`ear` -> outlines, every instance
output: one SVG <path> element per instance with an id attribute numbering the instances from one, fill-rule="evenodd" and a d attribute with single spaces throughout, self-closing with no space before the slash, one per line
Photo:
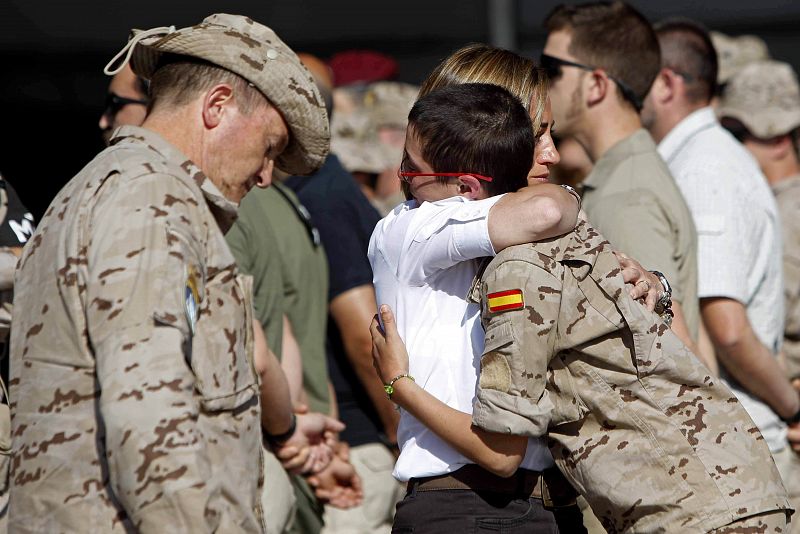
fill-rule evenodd
<path id="1" fill-rule="evenodd" d="M 610 88 L 610 80 L 604 70 L 600 69 L 596 69 L 589 73 L 589 85 L 588 89 L 585 93 L 586 97 L 586 104 L 590 107 L 600 103 L 606 98 Z"/>
<path id="2" fill-rule="evenodd" d="M 665 67 L 660 70 L 655 79 L 651 88 L 653 95 L 653 99 L 660 104 L 665 104 L 673 101 L 677 97 L 679 88 L 683 86 L 684 81 L 682 77 L 670 69 Z"/>
<path id="3" fill-rule="evenodd" d="M 202 113 L 204 124 L 208 129 L 212 129 L 218 126 L 221 122 L 224 115 L 228 110 L 230 106 L 234 104 L 233 99 L 233 89 L 229 84 L 223 83 L 213 87 L 206 92 L 203 98 L 202 105 Z"/>
<path id="4" fill-rule="evenodd" d="M 459 196 L 463 196 L 472 200 L 477 200 L 485 197 L 485 192 L 482 187 L 480 180 L 470 175 L 460 175 L 458 179 Z"/>
<path id="5" fill-rule="evenodd" d="M 774 142 L 774 148 L 776 155 L 776 157 L 782 159 L 795 150 L 793 138 L 792 134 L 784 134 L 776 138 Z"/>

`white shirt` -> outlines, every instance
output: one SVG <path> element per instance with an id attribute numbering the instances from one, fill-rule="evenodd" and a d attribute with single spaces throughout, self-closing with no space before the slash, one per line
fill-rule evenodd
<path id="1" fill-rule="evenodd" d="M 698 233 L 698 297 L 730 297 L 745 305 L 749 321 L 761 342 L 775 354 L 779 351 L 782 340 L 784 313 L 780 224 L 776 204 L 765 177 L 748 151 L 728 132 L 721 127 L 710 106 L 696 111 L 679 123 L 659 144 L 658 150 L 667 163 L 692 213 Z M 726 377 L 730 386 L 762 433 L 772 451 L 776 452 L 786 447 L 786 427 L 768 405 L 750 395 L 730 377 Z"/>
<path id="2" fill-rule="evenodd" d="M 501 196 L 473 202 L 459 196 L 436 202 L 424 202 L 418 208 L 415 200 L 400 205 L 378 223 L 371 237 L 368 254 L 373 271 L 377 303 L 390 305 L 395 313 L 399 334 L 406 344 L 410 361 L 409 372 L 422 388 L 452 408 L 471 415 L 476 396 L 480 359 L 484 346 L 484 333 L 480 320 L 480 308 L 466 298 L 479 266 L 478 258 L 495 255 L 488 233 L 488 212 Z M 402 410 L 397 435 L 401 451 L 393 475 L 400 480 L 446 474 L 473 462 L 456 451 L 406 411 Z M 539 471 L 554 464 L 543 439 L 531 439 L 521 467 Z"/>

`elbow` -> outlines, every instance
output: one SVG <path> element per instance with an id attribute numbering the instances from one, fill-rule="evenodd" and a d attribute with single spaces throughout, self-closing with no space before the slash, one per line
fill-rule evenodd
<path id="1" fill-rule="evenodd" d="M 577 218 L 577 209 L 571 210 L 555 199 L 547 196 L 543 196 L 536 199 L 536 201 L 531 203 L 529 214 L 530 220 L 534 221 L 535 238 L 541 239 L 542 235 L 553 237 L 566 233 L 574 228 Z M 571 203 L 575 204 L 574 199 Z"/>
<path id="2" fill-rule="evenodd" d="M 494 474 L 503 478 L 507 478 L 513 476 L 519 468 L 522 460 L 522 456 L 514 455 L 510 456 L 506 455 L 495 455 L 491 458 L 487 458 L 484 462 L 480 463 L 481 467 Z"/>
<path id="3" fill-rule="evenodd" d="M 504 461 L 496 464 L 495 468 L 491 469 L 486 469 L 494 474 L 503 478 L 508 478 L 514 475 L 519 468 L 520 462 L 518 461 Z"/>

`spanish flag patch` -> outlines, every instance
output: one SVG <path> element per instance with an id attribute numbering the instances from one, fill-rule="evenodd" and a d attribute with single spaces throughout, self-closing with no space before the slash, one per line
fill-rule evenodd
<path id="1" fill-rule="evenodd" d="M 522 289 L 515 289 L 487 294 L 487 306 L 489 311 L 492 313 L 524 308 L 524 301 Z"/>

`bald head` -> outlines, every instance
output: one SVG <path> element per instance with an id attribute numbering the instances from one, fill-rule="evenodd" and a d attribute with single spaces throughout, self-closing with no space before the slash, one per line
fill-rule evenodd
<path id="1" fill-rule="evenodd" d="M 323 61 L 315 56 L 305 53 L 298 53 L 297 56 L 306 68 L 310 71 L 324 101 L 329 120 L 332 114 L 333 102 L 333 98 L 332 94 L 333 88 L 333 76 L 330 67 Z"/>

